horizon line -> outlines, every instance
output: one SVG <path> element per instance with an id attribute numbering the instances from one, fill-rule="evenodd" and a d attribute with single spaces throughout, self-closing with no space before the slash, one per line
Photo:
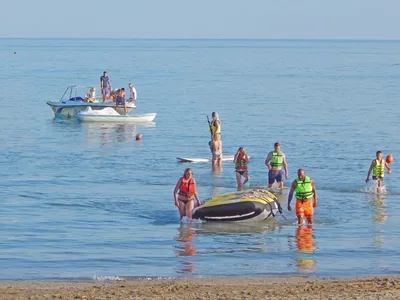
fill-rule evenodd
<path id="1" fill-rule="evenodd" d="M 59 37 L 0 37 L 0 40 L 12 39 L 17 40 L 25 40 L 32 39 L 30 40 L 49 39 L 67 40 L 78 39 L 82 39 L 105 40 L 232 40 L 230 41 L 237 40 L 268 41 L 400 41 L 400 37 L 399 39 L 369 38 L 154 38 L 132 37 L 122 37 L 118 38 L 112 37 Z"/>

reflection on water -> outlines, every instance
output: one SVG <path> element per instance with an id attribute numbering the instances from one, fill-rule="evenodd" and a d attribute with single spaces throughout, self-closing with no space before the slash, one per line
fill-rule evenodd
<path id="1" fill-rule="evenodd" d="M 223 189 L 224 184 L 223 171 L 223 162 L 220 162 L 222 163 L 218 166 L 211 166 L 212 170 L 212 195 L 216 195 L 224 193 L 224 187 Z"/>
<path id="2" fill-rule="evenodd" d="M 296 240 L 297 252 L 296 259 L 297 271 L 300 273 L 311 273 L 315 271 L 316 267 L 316 259 L 314 253 L 317 248 L 312 226 L 308 225 L 309 226 L 298 226 L 296 232 Z"/>
<path id="3" fill-rule="evenodd" d="M 82 126 L 86 129 L 87 133 L 87 139 L 90 144 L 95 144 L 100 143 L 101 146 L 111 143 L 118 142 L 116 143 L 131 141 L 136 139 L 137 126 L 146 127 L 155 127 L 155 122 L 144 123 L 139 125 L 137 124 L 107 123 L 89 122 L 86 123 L 82 123 Z"/>
<path id="4" fill-rule="evenodd" d="M 274 218 L 268 221 L 252 224 L 229 222 L 209 222 L 193 224 L 194 223 L 181 224 L 174 239 L 178 243 L 173 247 L 176 258 L 178 256 L 176 272 L 180 274 L 185 273 L 192 273 L 196 272 L 196 265 L 194 257 L 201 255 L 213 257 L 214 255 L 239 253 L 237 254 L 252 253 L 261 253 L 276 250 L 271 248 L 273 238 L 269 234 L 274 231 L 280 229 L 279 224 Z M 213 246 L 202 247 L 202 241 L 206 244 Z"/>
<path id="5" fill-rule="evenodd" d="M 374 245 L 377 247 L 383 247 L 384 245 L 383 231 L 381 227 L 387 219 L 388 217 L 386 212 L 385 195 L 386 194 L 370 194 L 370 201 L 372 213 L 373 223 L 375 224 L 374 237 Z"/>
<path id="6" fill-rule="evenodd" d="M 212 170 L 213 174 L 214 175 L 218 177 L 220 177 L 222 175 L 223 169 L 223 163 L 222 161 L 220 165 L 216 165 L 212 166 Z"/>
<path id="7" fill-rule="evenodd" d="M 174 247 L 174 251 L 176 256 L 180 257 L 184 257 L 186 258 L 178 260 L 179 265 L 177 269 L 177 273 L 193 273 L 195 270 L 195 263 L 191 260 L 187 258 L 188 257 L 196 255 L 197 251 L 194 245 L 193 240 L 195 235 L 193 231 L 192 224 L 181 224 L 178 230 L 178 234 L 175 238 L 175 240 L 180 243 Z"/>

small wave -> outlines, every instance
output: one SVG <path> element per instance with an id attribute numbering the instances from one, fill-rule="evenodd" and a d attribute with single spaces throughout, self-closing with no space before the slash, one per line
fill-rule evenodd
<path id="1" fill-rule="evenodd" d="M 105 282 L 120 281 L 124 281 L 125 279 L 118 276 L 93 276 L 93 280 L 97 282 Z"/>
<path id="2" fill-rule="evenodd" d="M 203 222 L 202 220 L 198 219 L 194 219 L 190 220 L 188 217 L 184 216 L 180 221 L 181 224 L 202 224 Z"/>
<path id="3" fill-rule="evenodd" d="M 381 191 L 382 192 L 378 192 L 378 186 L 377 182 L 374 182 L 374 183 L 368 186 L 366 186 L 358 190 L 359 192 L 375 194 L 387 194 L 386 185 L 382 186 Z"/>

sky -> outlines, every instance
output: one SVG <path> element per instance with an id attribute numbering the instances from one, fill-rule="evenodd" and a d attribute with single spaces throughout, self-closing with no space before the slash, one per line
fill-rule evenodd
<path id="1" fill-rule="evenodd" d="M 129 0 L 1 0 L 2 6 L 0 13 L 0 38 L 146 38 L 235 39 L 388 39 L 400 39 L 400 0 L 241 0 Z"/>

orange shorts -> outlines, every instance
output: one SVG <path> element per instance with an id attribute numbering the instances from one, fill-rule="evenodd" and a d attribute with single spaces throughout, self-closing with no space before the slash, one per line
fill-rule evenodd
<path id="1" fill-rule="evenodd" d="M 313 201 L 312 199 L 302 200 L 296 199 L 296 216 L 303 216 L 307 217 L 309 216 L 313 216 L 314 212 Z"/>

